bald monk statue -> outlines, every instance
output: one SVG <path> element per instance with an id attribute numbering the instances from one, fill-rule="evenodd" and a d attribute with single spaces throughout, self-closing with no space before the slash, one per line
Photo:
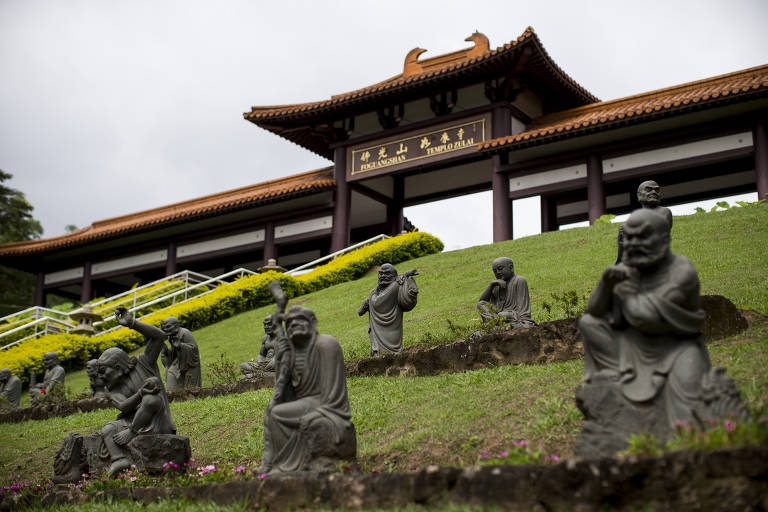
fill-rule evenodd
<path id="1" fill-rule="evenodd" d="M 667 208 L 660 205 L 661 194 L 660 187 L 655 181 L 649 180 L 640 184 L 637 191 L 637 198 L 643 208 L 656 213 L 666 219 L 671 229 L 673 222 L 673 217 L 671 211 Z M 619 227 L 617 244 L 618 246 L 618 253 L 616 263 L 620 263 L 622 258 L 623 225 Z"/>
<path id="2" fill-rule="evenodd" d="M 161 379 L 157 359 L 165 345 L 166 333 L 156 327 L 137 321 L 125 308 L 120 308 L 114 313 L 119 324 L 137 331 L 147 337 L 147 343 L 143 354 L 133 358 L 120 348 L 110 348 L 104 351 L 98 360 L 99 373 L 106 387 L 107 397 L 117 409 L 121 411 L 116 420 L 109 423 L 102 429 L 103 440 L 111 460 L 109 472 L 113 474 L 129 467 L 133 462 L 126 446 L 133 438 L 141 434 L 176 434 L 176 428 L 171 417 L 167 396 Z"/>
<path id="3" fill-rule="evenodd" d="M 670 224 L 665 217 L 649 209 L 640 209 L 633 212 L 624 225 L 624 233 L 622 262 L 606 269 L 588 301 L 587 312 L 581 319 L 579 327 L 584 339 L 585 386 L 608 383 L 617 387 L 618 392 L 628 404 L 656 405 L 655 409 L 644 409 L 637 413 L 633 425 L 623 432 L 624 440 L 631 433 L 656 430 L 655 435 L 663 437 L 673 431 L 675 424 L 701 423 L 712 417 L 714 395 L 708 390 L 729 385 L 721 371 L 713 372 L 701 332 L 706 316 L 700 304 L 699 283 L 697 272 L 689 259 L 670 252 Z M 599 417 L 601 408 L 616 403 L 601 396 L 585 414 Z M 613 418 L 626 417 L 614 411 L 607 411 L 605 416 Z"/>
<path id="4" fill-rule="evenodd" d="M 278 330 L 274 323 L 275 315 L 269 315 L 263 319 L 263 326 L 265 335 L 262 339 L 261 347 L 256 361 L 246 361 L 240 365 L 240 369 L 243 375 L 243 378 L 250 379 L 256 378 L 260 373 L 275 374 L 275 351 L 277 346 Z"/>
<path id="5" fill-rule="evenodd" d="M 12 375 L 11 369 L 5 368 L 0 369 L 0 398 L 5 399 L 0 401 L 0 409 L 6 408 L 15 409 L 20 407 L 20 401 L 22 384 L 19 378 Z"/>
<path id="6" fill-rule="evenodd" d="M 316 316 L 312 310 L 295 305 L 284 315 L 277 312 L 281 323 L 285 321 L 285 331 L 281 330 L 277 350 L 277 377 L 273 396 L 266 410 L 264 422 L 264 450 L 260 473 L 332 470 L 335 463 L 344 460 L 353 460 L 356 456 L 356 437 L 348 400 L 343 353 L 335 337 L 318 333 Z M 278 286 L 270 287 L 278 302 L 283 297 L 283 307 L 287 301 Z"/>
<path id="7" fill-rule="evenodd" d="M 531 316 L 529 292 L 527 282 L 525 278 L 514 273 L 514 263 L 510 258 L 500 257 L 493 261 L 492 270 L 496 279 L 490 283 L 482 293 L 477 306 L 484 324 L 494 319 L 501 319 L 511 330 L 536 326 Z"/>
<path id="8" fill-rule="evenodd" d="M 161 324 L 162 331 L 167 337 L 169 346 L 163 346 L 161 353 L 161 359 L 166 371 L 166 382 L 168 391 L 175 391 L 187 387 L 200 387 L 202 383 L 199 350 L 194 335 L 187 329 L 181 327 L 177 318 L 168 316 Z"/>
<path id="9" fill-rule="evenodd" d="M 52 392 L 55 387 L 64 386 L 66 373 L 63 367 L 59 366 L 59 360 L 57 352 L 49 352 L 43 355 L 43 362 L 46 369 L 42 384 L 37 384 L 34 371 L 31 374 L 29 392 L 32 407 L 35 406 L 43 405 L 47 396 Z"/>
<path id="10" fill-rule="evenodd" d="M 395 353 L 402 351 L 403 335 L 403 313 L 411 310 L 417 305 L 418 288 L 413 277 L 419 274 L 417 270 L 409 270 L 398 276 L 397 272 L 393 265 L 386 263 L 379 268 L 377 287 L 371 290 L 369 297 L 365 299 L 358 311 L 359 317 L 369 312 L 369 335 L 371 347 L 371 355 L 377 355 L 384 352 Z"/>

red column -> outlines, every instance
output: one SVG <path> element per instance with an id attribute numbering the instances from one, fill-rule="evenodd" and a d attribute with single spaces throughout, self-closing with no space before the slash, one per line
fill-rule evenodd
<path id="1" fill-rule="evenodd" d="M 605 185 L 603 179 L 602 159 L 600 155 L 592 154 L 587 158 L 587 184 L 588 206 L 588 216 L 590 225 L 594 224 L 594 221 L 606 213 L 606 204 Z"/>
<path id="2" fill-rule="evenodd" d="M 167 249 L 167 257 L 166 262 L 165 275 L 168 276 L 174 274 L 178 271 L 176 258 L 177 254 L 176 247 L 176 243 L 170 242 Z"/>
<path id="3" fill-rule="evenodd" d="M 505 157 L 497 154 L 492 157 L 492 166 L 493 226 L 493 241 L 498 242 L 513 239 L 512 207 L 512 203 L 509 197 L 509 180 L 506 174 L 502 174 L 501 167 L 505 162 Z M 496 138 L 511 134 L 511 112 L 505 108 L 494 108 L 492 115 L 492 137 Z"/>
<path id="4" fill-rule="evenodd" d="M 399 235 L 402 232 L 404 224 L 403 208 L 404 198 L 404 177 L 395 175 L 393 178 L 393 198 L 387 205 L 387 222 L 389 234 L 393 236 Z"/>
<path id="5" fill-rule="evenodd" d="M 84 271 L 82 283 L 81 295 L 80 302 L 85 303 L 89 302 L 93 297 L 93 291 L 91 277 L 91 262 L 87 261 L 84 265 Z"/>
<path id="6" fill-rule="evenodd" d="M 768 195 L 768 129 L 765 122 L 761 122 L 756 124 L 753 130 L 753 139 L 755 164 L 756 180 L 758 199 L 765 199 Z"/>
<path id="7" fill-rule="evenodd" d="M 336 188 L 334 196 L 333 224 L 332 228 L 331 245 L 331 252 L 335 252 L 348 246 L 350 239 L 350 218 L 351 192 L 346 177 L 346 149 L 343 147 L 337 147 L 334 151 L 334 177 L 336 181 Z"/>
<path id="8" fill-rule="evenodd" d="M 45 307 L 45 302 L 44 280 L 45 272 L 38 272 L 37 275 L 36 285 L 34 297 L 34 305 L 36 306 Z"/>
<path id="9" fill-rule="evenodd" d="M 265 225 L 265 240 L 263 254 L 263 266 L 268 265 L 269 259 L 275 259 L 277 262 L 277 248 L 276 248 L 274 235 L 275 227 L 274 223 L 270 222 Z"/>

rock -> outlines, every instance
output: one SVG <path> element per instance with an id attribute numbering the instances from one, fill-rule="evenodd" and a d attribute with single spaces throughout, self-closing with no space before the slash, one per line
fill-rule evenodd
<path id="1" fill-rule="evenodd" d="M 162 473 L 164 464 L 173 462 L 182 467 L 191 457 L 189 438 L 171 434 L 150 434 L 137 436 L 128 443 L 128 449 L 137 468 L 151 473 Z"/>

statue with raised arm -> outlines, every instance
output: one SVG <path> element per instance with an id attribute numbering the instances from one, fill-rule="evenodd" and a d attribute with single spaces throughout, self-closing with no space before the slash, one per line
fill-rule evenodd
<path id="1" fill-rule="evenodd" d="M 57 352 L 48 352 L 43 357 L 43 362 L 46 369 L 42 384 L 37 384 L 34 371 L 31 373 L 30 382 L 29 393 L 32 406 L 39 406 L 44 404 L 47 396 L 58 386 L 64 387 L 66 373 L 63 367 L 59 366 L 59 360 Z"/>
<path id="2" fill-rule="evenodd" d="M 536 326 L 531 316 L 530 300 L 527 282 L 525 278 L 515 274 L 513 261 L 506 257 L 500 257 L 493 261 L 492 270 L 496 279 L 492 281 L 481 294 L 477 307 L 484 324 L 492 320 L 500 319 L 511 329 L 519 329 Z"/>
<path id="3" fill-rule="evenodd" d="M 187 329 L 181 327 L 177 318 L 168 316 L 161 324 L 162 331 L 167 337 L 169 346 L 163 346 L 161 353 L 161 360 L 166 370 L 166 385 L 168 391 L 174 391 L 187 387 L 198 387 L 202 386 L 199 350 L 194 335 Z"/>
<path id="4" fill-rule="evenodd" d="M 371 290 L 369 297 L 364 300 L 358 311 L 359 317 L 369 312 L 369 335 L 371 347 L 371 355 L 377 355 L 384 352 L 395 353 L 402 351 L 403 337 L 403 313 L 411 310 L 417 305 L 418 288 L 413 277 L 419 274 L 417 270 L 408 270 L 399 276 L 393 265 L 386 263 L 379 268 L 377 287 Z"/>
<path id="5" fill-rule="evenodd" d="M 579 322 L 584 341 L 585 384 L 577 390 L 577 403 L 587 418 L 576 453 L 584 455 L 607 455 L 625 447 L 627 437 L 634 433 L 649 432 L 661 439 L 667 439 L 679 424 L 701 424 L 722 414 L 740 413 L 738 393 L 722 369 L 713 370 L 701 334 L 706 314 L 700 306 L 699 281 L 696 270 L 688 259 L 670 252 L 670 224 L 663 216 L 648 209 L 634 211 L 624 225 L 623 261 L 606 269 L 588 301 L 587 312 Z"/>
<path id="6" fill-rule="evenodd" d="M 660 205 L 661 196 L 660 187 L 655 181 L 649 180 L 640 184 L 637 191 L 637 198 L 643 209 L 647 209 L 661 216 L 666 219 L 671 229 L 673 222 L 673 217 L 671 211 L 667 208 Z M 619 228 L 617 244 L 618 246 L 617 264 L 621 262 L 622 256 L 622 243 L 624 230 L 622 224 Z"/>
<path id="7" fill-rule="evenodd" d="M 11 409 L 15 409 L 20 407 L 21 390 L 22 386 L 21 380 L 12 374 L 11 370 L 7 368 L 0 369 L 0 400 L 0 409 L 8 408 Z"/>
<path id="8" fill-rule="evenodd" d="M 263 326 L 265 335 L 262 339 L 261 347 L 256 361 L 246 361 L 239 366 L 244 378 L 249 379 L 256 378 L 261 374 L 274 375 L 275 371 L 275 354 L 277 346 L 277 337 L 278 329 L 275 325 L 275 315 L 269 315 L 263 319 Z"/>
<path id="9" fill-rule="evenodd" d="M 353 460 L 356 456 L 356 437 L 348 400 L 343 355 L 340 345 L 334 337 L 318 333 L 316 316 L 312 310 L 298 306 L 292 307 L 287 313 L 283 313 L 287 300 L 276 280 L 269 286 L 278 304 L 275 316 L 279 325 L 276 359 L 277 376 L 273 396 L 266 410 L 264 422 L 264 450 L 260 472 L 324 471 L 333 469 L 335 463 L 344 460 Z"/>

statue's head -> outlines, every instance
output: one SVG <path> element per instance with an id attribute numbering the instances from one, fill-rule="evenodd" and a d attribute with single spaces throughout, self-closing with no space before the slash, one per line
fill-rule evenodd
<path id="1" fill-rule="evenodd" d="M 317 319 L 313 311 L 307 308 L 300 306 L 293 306 L 287 313 L 285 319 L 285 325 L 287 334 L 293 343 L 301 347 L 310 340 L 317 332 Z"/>
<path id="2" fill-rule="evenodd" d="M 173 337 L 177 336 L 180 329 L 180 325 L 177 318 L 171 316 L 163 320 L 161 326 L 162 331 L 169 337 Z"/>
<path id="3" fill-rule="evenodd" d="M 146 379 L 142 387 L 141 392 L 142 395 L 153 394 L 158 394 L 162 391 L 163 387 L 162 382 L 158 377 L 153 376 Z"/>
<path id="4" fill-rule="evenodd" d="M 385 263 L 380 266 L 378 273 L 378 282 L 379 286 L 387 285 L 395 281 L 397 277 L 397 272 L 393 265 Z"/>
<path id="5" fill-rule="evenodd" d="M 624 228 L 622 262 L 627 265 L 642 269 L 656 265 L 668 255 L 670 250 L 670 227 L 665 218 L 658 214 L 646 209 L 640 209 L 634 211 L 625 223 Z"/>
<path id="6" fill-rule="evenodd" d="M 89 378 L 94 378 L 98 376 L 98 359 L 91 359 L 86 364 L 86 373 Z"/>
<path id="7" fill-rule="evenodd" d="M 58 365 L 59 361 L 57 352 L 47 352 L 43 357 L 43 362 L 46 369 L 51 369 Z"/>
<path id="8" fill-rule="evenodd" d="M 98 360 L 98 368 L 99 374 L 103 379 L 105 384 L 108 389 L 112 389 L 119 383 L 122 378 L 133 370 L 137 362 L 136 357 L 130 357 L 124 350 L 114 347 L 105 350 Z"/>
<path id="9" fill-rule="evenodd" d="M 273 316 L 270 314 L 265 317 L 263 321 L 263 326 L 265 334 L 269 336 L 273 334 Z"/>
<path id="10" fill-rule="evenodd" d="M 514 275 L 514 265 L 513 261 L 509 258 L 505 257 L 499 257 L 493 261 L 492 268 L 494 275 L 497 279 L 502 279 L 506 281 L 510 280 Z"/>
<path id="11" fill-rule="evenodd" d="M 12 375 L 11 370 L 7 368 L 2 368 L 4 369 L 0 369 L 0 383 L 6 383 Z"/>
<path id="12" fill-rule="evenodd" d="M 659 185 L 654 181 L 649 181 L 642 182 L 638 188 L 637 195 L 638 200 L 644 207 L 653 208 L 657 207 L 660 203 L 661 198 Z"/>

